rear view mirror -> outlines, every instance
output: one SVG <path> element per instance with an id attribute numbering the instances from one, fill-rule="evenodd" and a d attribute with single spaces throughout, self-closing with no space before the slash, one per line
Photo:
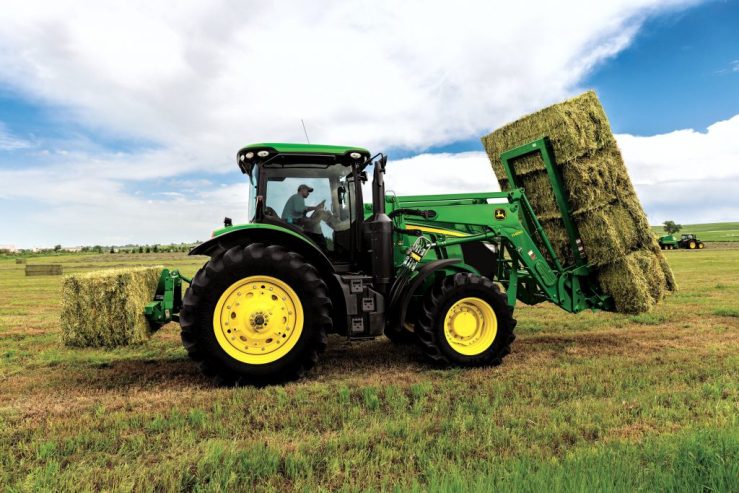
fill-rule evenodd
<path id="1" fill-rule="evenodd" d="M 380 158 L 376 163 L 376 167 L 377 165 L 382 173 L 386 172 L 385 171 L 387 160 L 387 156 L 383 154 Z"/>

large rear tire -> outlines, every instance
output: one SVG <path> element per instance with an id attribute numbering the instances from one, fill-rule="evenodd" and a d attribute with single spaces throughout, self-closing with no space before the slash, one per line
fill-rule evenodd
<path id="1" fill-rule="evenodd" d="M 332 329 L 331 304 L 327 287 L 316 269 L 301 256 L 280 246 L 255 243 L 244 246 L 236 246 L 213 258 L 196 274 L 184 297 L 180 318 L 182 342 L 191 359 L 198 362 L 204 374 L 226 385 L 260 385 L 282 382 L 299 378 L 318 361 L 318 356 L 327 346 L 327 333 Z"/>
<path id="2" fill-rule="evenodd" d="M 415 328 L 421 348 L 432 361 L 445 365 L 470 366 L 492 366 L 500 364 L 503 358 L 510 353 L 510 347 L 515 338 L 513 333 L 516 323 L 512 316 L 512 310 L 497 285 L 485 277 L 468 273 L 459 273 L 447 277 L 430 289 L 425 298 Z"/>

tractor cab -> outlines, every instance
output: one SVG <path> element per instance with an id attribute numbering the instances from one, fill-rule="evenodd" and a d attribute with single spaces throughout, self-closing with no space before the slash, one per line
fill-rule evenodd
<path id="1" fill-rule="evenodd" d="M 356 147 L 292 144 L 262 143 L 247 146 L 238 152 L 237 161 L 241 171 L 249 176 L 252 186 L 252 223 L 272 224 L 296 232 L 313 242 L 334 262 L 351 262 L 361 239 L 361 226 L 363 221 L 362 184 L 367 180 L 363 169 L 370 163 L 370 154 L 368 150 Z"/>
<path id="2" fill-rule="evenodd" d="M 681 237 L 681 241 L 684 241 L 695 240 L 696 238 L 697 237 L 693 234 L 682 234 Z"/>

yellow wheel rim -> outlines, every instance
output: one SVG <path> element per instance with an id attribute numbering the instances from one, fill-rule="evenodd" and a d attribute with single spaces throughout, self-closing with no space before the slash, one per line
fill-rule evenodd
<path id="1" fill-rule="evenodd" d="M 699 250 L 700 249 L 704 248 L 704 243 L 703 245 L 702 243 L 698 245 Z"/>
<path id="2" fill-rule="evenodd" d="M 447 312 L 444 321 L 444 334 L 447 342 L 453 350 L 463 355 L 472 356 L 481 354 L 491 346 L 497 334 L 497 318 L 493 309 L 486 301 L 476 297 L 467 297 L 459 300 L 452 305 Z"/>
<path id="3" fill-rule="evenodd" d="M 689 244 L 689 248 L 691 249 L 695 249 L 696 248 L 696 244 L 694 242 L 690 242 Z"/>
<path id="4" fill-rule="evenodd" d="M 230 356 L 243 363 L 258 365 L 274 362 L 285 356 L 296 344 L 303 330 L 304 316 L 302 305 L 296 293 L 289 285 L 274 277 L 260 275 L 247 277 L 234 283 L 224 291 L 217 303 L 213 317 L 214 332 L 220 347 Z"/>

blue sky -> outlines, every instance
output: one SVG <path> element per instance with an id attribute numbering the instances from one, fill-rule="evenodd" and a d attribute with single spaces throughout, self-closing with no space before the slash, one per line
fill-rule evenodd
<path id="1" fill-rule="evenodd" d="M 647 20 L 627 48 L 601 64 L 586 77 L 581 85 L 596 90 L 608 114 L 614 132 L 641 135 L 652 135 L 687 128 L 703 131 L 713 123 L 730 118 L 739 112 L 739 10 L 739 1 L 712 1 L 683 10 L 665 13 Z M 430 152 L 457 152 L 483 150 L 478 138 L 472 138 L 431 148 Z M 412 155 L 413 151 L 399 150 L 401 155 Z"/>
<path id="2" fill-rule="evenodd" d="M 174 16 L 163 3 L 50 2 L 33 8 L 11 0 L 0 15 L 5 29 L 0 35 L 0 245 L 32 246 L 192 241 L 205 238 L 226 214 L 244 222 L 248 218 L 245 180 L 233 162 L 238 147 L 252 141 L 303 141 L 300 119 L 305 118 L 313 142 L 363 145 L 391 154 L 389 180 L 400 194 L 497 188 L 478 137 L 511 119 L 589 88 L 598 90 L 643 203 L 653 224 L 669 218 L 682 222 L 739 220 L 739 203 L 730 190 L 739 186 L 739 153 L 732 137 L 739 128 L 739 2 L 660 0 L 590 3 L 574 0 L 552 7 L 543 2 L 533 16 L 527 7 L 463 1 L 451 11 L 445 2 L 409 2 L 403 7 L 380 1 L 359 20 L 350 2 L 325 2 L 320 12 L 297 6 L 233 6 L 227 2 L 191 2 Z M 707 198 L 701 206 L 686 206 L 681 194 Z M 572 24 L 569 30 L 557 29 L 558 19 Z M 283 23 L 269 23 L 277 15 Z"/>
<path id="3" fill-rule="evenodd" d="M 703 131 L 711 124 L 735 116 L 739 107 L 739 4 L 735 1 L 713 1 L 687 10 L 668 14 L 648 20 L 628 48 L 600 67 L 586 79 L 585 84 L 597 90 L 609 114 L 614 132 L 647 135 L 666 133 L 677 129 L 690 128 Z"/>

